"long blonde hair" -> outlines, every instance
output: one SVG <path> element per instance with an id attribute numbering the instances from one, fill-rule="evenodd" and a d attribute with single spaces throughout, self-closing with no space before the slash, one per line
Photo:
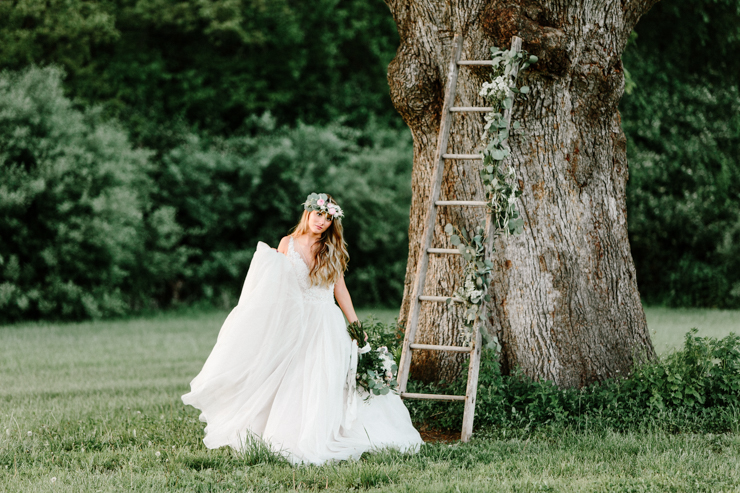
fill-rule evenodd
<path id="1" fill-rule="evenodd" d="M 312 285 L 329 286 L 333 283 L 346 271 L 349 260 L 347 245 L 343 237 L 343 228 L 340 219 L 334 219 L 320 237 L 318 251 L 315 256 L 315 262 L 309 273 L 309 278 Z M 304 210 L 299 223 L 289 233 L 294 238 L 309 233 L 308 221 L 311 210 Z M 332 196 L 327 194 L 329 203 L 336 203 Z"/>

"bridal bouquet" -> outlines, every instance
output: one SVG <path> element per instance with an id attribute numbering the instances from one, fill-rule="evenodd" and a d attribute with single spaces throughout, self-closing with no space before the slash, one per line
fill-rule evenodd
<path id="1" fill-rule="evenodd" d="M 393 355 L 385 345 L 373 350 L 367 341 L 368 337 L 358 320 L 348 325 L 347 329 L 351 338 L 364 346 L 359 349 L 359 357 L 356 374 L 357 386 L 362 388 L 370 395 L 385 395 L 392 391 L 396 391 L 398 385 L 397 378 L 398 368 Z"/>

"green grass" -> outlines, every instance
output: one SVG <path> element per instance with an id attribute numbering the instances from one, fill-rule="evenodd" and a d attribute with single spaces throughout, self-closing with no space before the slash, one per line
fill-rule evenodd
<path id="1" fill-rule="evenodd" d="M 138 319 L 70 324 L 28 324 L 0 327 L 0 491 L 270 491 L 304 489 L 399 491 L 740 491 L 740 437 L 733 435 L 664 434 L 647 432 L 618 434 L 593 430 L 522 433 L 515 436 L 477 434 L 470 444 L 427 444 L 418 455 L 406 456 L 391 451 L 363 456 L 363 460 L 319 467 L 291 468 L 256 445 L 241 457 L 227 450 L 208 451 L 201 442 L 203 426 L 193 408 L 183 406 L 179 399 L 207 357 L 226 313 L 222 311 L 192 311 Z M 740 312 L 648 310 L 648 321 L 656 339 L 679 345 L 685 328 L 672 329 L 671 320 L 692 324 L 690 317 L 703 317 L 718 337 L 733 329 Z M 379 320 L 392 321 L 396 311 L 371 310 Z"/>
<path id="2" fill-rule="evenodd" d="M 740 335 L 740 311 L 736 310 L 702 309 L 677 309 L 658 307 L 647 307 L 645 310 L 650 333 L 655 349 L 660 353 L 680 347 L 683 341 L 684 334 L 690 329 L 695 327 L 699 329 L 698 336 L 722 338 L 733 332 Z"/>

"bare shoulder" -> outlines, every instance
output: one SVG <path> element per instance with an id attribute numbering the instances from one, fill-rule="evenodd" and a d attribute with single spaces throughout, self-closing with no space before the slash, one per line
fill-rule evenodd
<path id="1" fill-rule="evenodd" d="M 281 240 L 278 246 L 277 251 L 279 252 L 287 255 L 290 238 L 290 236 L 286 236 L 281 239 Z"/>

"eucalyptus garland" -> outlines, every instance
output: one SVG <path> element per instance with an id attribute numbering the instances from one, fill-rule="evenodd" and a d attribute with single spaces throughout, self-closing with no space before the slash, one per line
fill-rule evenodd
<path id="1" fill-rule="evenodd" d="M 530 56 L 525 51 L 503 50 L 492 46 L 491 51 L 493 63 L 491 81 L 483 84 L 480 93 L 493 109 L 485 115 L 485 124 L 482 139 L 488 143 L 482 153 L 483 165 L 480 171 L 494 236 L 513 234 L 520 234 L 523 229 L 523 221 L 516 207 L 516 199 L 522 194 L 518 188 L 514 167 L 505 168 L 503 162 L 511 154 L 507 142 L 510 132 L 510 117 L 515 95 L 529 94 L 529 86 L 517 86 L 518 74 L 538 60 L 536 56 Z M 469 344 L 483 302 L 490 301 L 488 291 L 493 263 L 485 257 L 486 233 L 483 227 L 478 227 L 471 233 L 447 223 L 445 230 L 452 244 L 458 248 L 466 262 L 463 285 L 455 291 L 455 296 L 463 301 L 464 309 L 465 345 Z M 513 122 L 512 129 L 519 129 L 519 122 Z M 448 298 L 447 303 L 451 303 L 452 299 Z"/>
<path id="2" fill-rule="evenodd" d="M 514 98 L 517 94 L 524 95 L 529 93 L 529 86 L 517 87 L 517 78 L 520 73 L 538 60 L 536 56 L 529 56 L 525 51 L 503 50 L 492 46 L 491 51 L 493 62 L 491 81 L 483 84 L 480 95 L 485 97 L 492 109 L 485 117 L 483 139 L 488 141 L 482 153 L 483 163 L 480 173 L 485 191 L 488 211 L 496 231 L 502 231 L 517 234 L 522 233 L 523 221 L 516 208 L 515 201 L 522 194 L 518 189 L 514 168 L 510 166 L 505 168 L 503 162 L 511 154 L 507 143 L 510 133 L 509 123 L 510 115 L 506 115 L 506 110 L 512 110 Z M 512 128 L 519 129 L 519 122 L 514 122 Z"/>
<path id="3" fill-rule="evenodd" d="M 466 265 L 464 269 L 464 282 L 455 292 L 456 297 L 463 300 L 465 307 L 464 317 L 465 337 L 464 345 L 468 345 L 472 337 L 474 324 L 483 301 L 490 301 L 488 290 L 490 275 L 493 265 L 491 261 L 485 258 L 485 233 L 484 228 L 478 227 L 470 234 L 465 228 L 459 229 L 448 223 L 445 228 L 445 232 L 449 235 L 451 243 L 455 246 L 466 261 Z M 447 298 L 447 304 L 451 304 L 452 298 Z"/>

